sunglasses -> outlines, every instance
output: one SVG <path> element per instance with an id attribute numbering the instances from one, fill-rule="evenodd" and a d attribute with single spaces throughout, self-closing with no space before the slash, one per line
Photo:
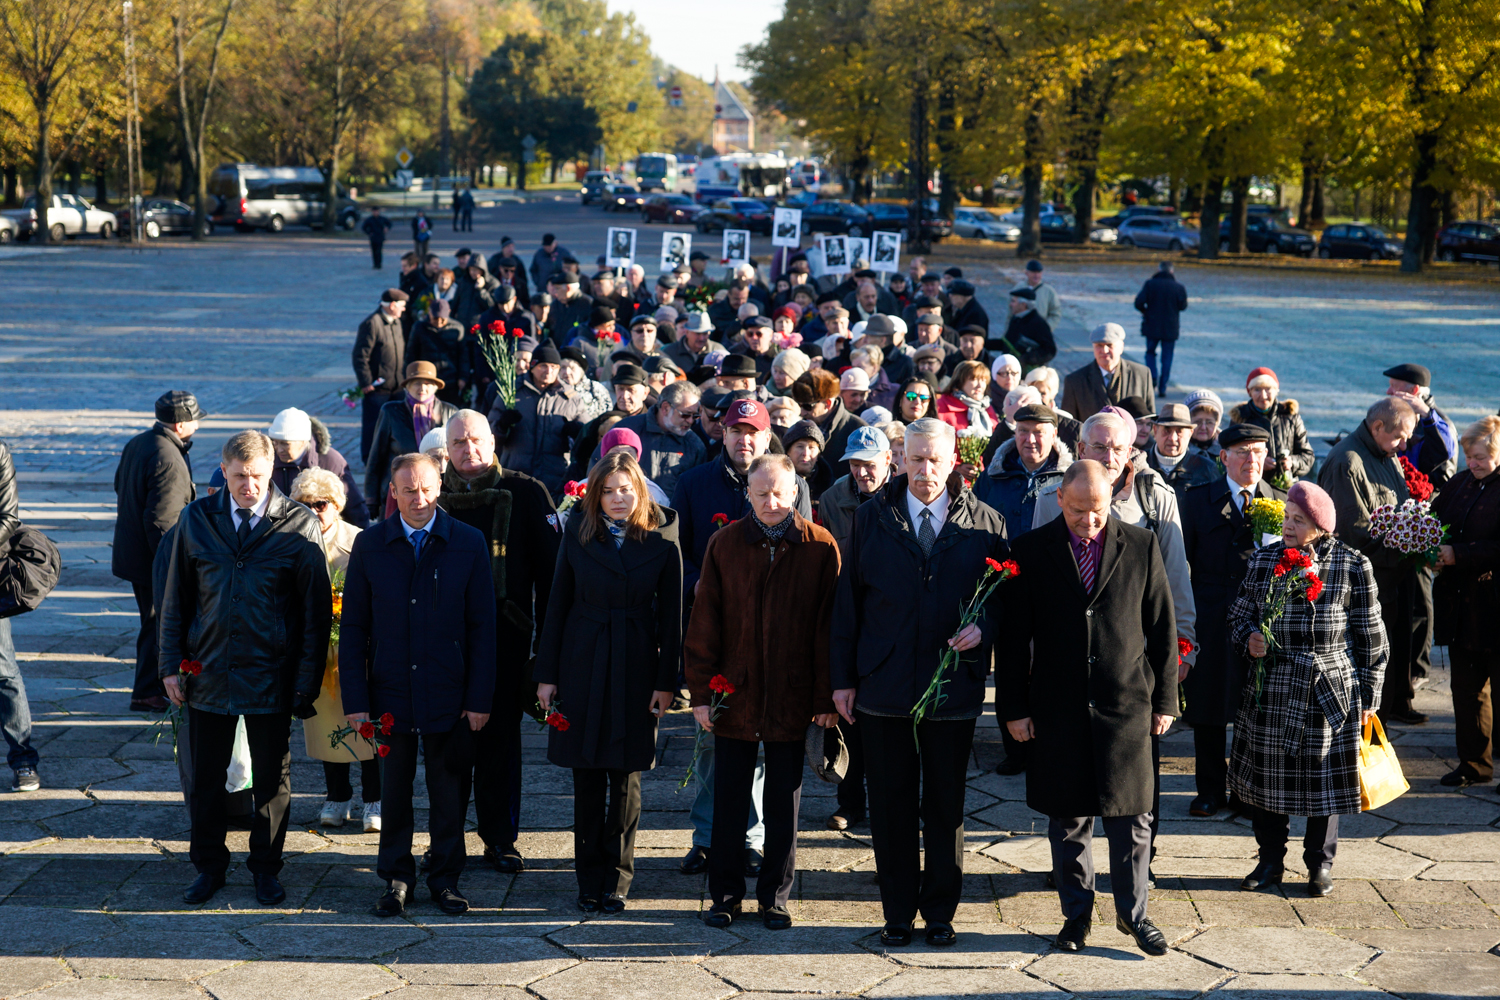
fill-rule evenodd
<path id="1" fill-rule="evenodd" d="M 932 397 L 930 394 L 922 394 L 917 392 L 909 391 L 903 394 L 908 401 L 930 401 Z"/>
<path id="2" fill-rule="evenodd" d="M 327 500 L 312 501 L 306 504 L 312 511 L 320 513 L 332 505 L 332 502 Z"/>

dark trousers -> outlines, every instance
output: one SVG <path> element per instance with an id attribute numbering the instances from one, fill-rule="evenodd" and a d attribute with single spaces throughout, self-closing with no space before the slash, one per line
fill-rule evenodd
<path id="1" fill-rule="evenodd" d="M 472 209 L 465 208 L 460 210 L 460 229 L 463 231 L 472 231 L 473 225 L 473 213 Z"/>
<path id="2" fill-rule="evenodd" d="M 353 791 L 350 777 L 352 764 L 343 762 L 325 762 L 323 766 L 327 791 L 327 800 L 334 802 L 346 802 L 352 799 Z M 381 779 L 379 757 L 361 762 L 361 800 L 365 803 L 379 802 L 381 797 Z"/>
<path id="3" fill-rule="evenodd" d="M 742 740 L 715 735 L 714 819 L 709 866 L 709 890 L 714 906 L 726 906 L 743 900 L 746 889 L 742 832 L 748 824 L 754 776 L 760 749 L 764 745 L 765 771 L 762 802 L 765 836 L 762 869 L 756 884 L 756 896 L 762 911 L 774 906 L 786 907 L 794 883 L 796 838 L 805 752 L 805 741 L 782 742 Z"/>
<path id="4" fill-rule="evenodd" d="M 476 754 L 473 772 L 474 800 L 478 834 L 487 847 L 510 848 L 515 844 L 518 836 L 522 773 L 520 722 L 521 712 L 510 700 L 503 703 L 498 696 L 491 719 L 475 736 Z"/>
<path id="5" fill-rule="evenodd" d="M 1149 817 L 1150 837 L 1150 860 L 1154 860 L 1156 852 L 1155 841 L 1159 831 L 1161 810 L 1160 805 L 1161 780 L 1160 775 L 1160 737 L 1154 734 L 1151 738 L 1151 742 L 1153 765 L 1153 797 L 1152 810 Z"/>
<path id="6" fill-rule="evenodd" d="M 1431 651 L 1433 643 L 1433 626 L 1435 611 L 1433 592 L 1434 575 L 1431 569 L 1424 566 L 1417 570 L 1413 595 L 1412 679 L 1427 678 L 1431 671 Z"/>
<path id="7" fill-rule="evenodd" d="M 1304 862 L 1310 873 L 1333 865 L 1337 847 L 1338 815 L 1322 817 L 1308 817 L 1304 842 Z M 1289 836 L 1290 821 L 1288 816 L 1255 807 L 1252 811 L 1252 825 L 1259 849 L 1259 860 L 1280 863 L 1284 860 Z"/>
<path id="8" fill-rule="evenodd" d="M 1404 713 L 1411 711 L 1413 692 L 1412 681 L 1414 600 L 1416 585 L 1414 572 L 1408 566 L 1395 569 L 1375 569 L 1375 580 L 1377 585 L 1382 619 L 1387 633 L 1389 654 L 1383 685 L 1380 712 Z"/>
<path id="9" fill-rule="evenodd" d="M 194 772 L 189 740 L 191 724 L 189 715 L 184 715 L 179 723 L 177 736 L 179 750 L 177 757 L 180 784 L 184 800 L 184 806 L 191 822 L 193 797 Z M 241 826 L 255 812 L 253 789 L 246 789 L 225 794 L 225 812 L 228 819 L 239 821 Z"/>
<path id="10" fill-rule="evenodd" d="M 1225 750 L 1227 727 L 1222 725 L 1193 725 L 1195 763 L 1195 782 L 1197 794 L 1221 803 L 1227 802 L 1227 779 L 1228 773 Z"/>
<path id="11" fill-rule="evenodd" d="M 1009 732 L 1008 728 L 1002 723 L 1000 727 L 1005 758 L 1012 763 L 1018 762 L 1025 764 L 1029 758 L 1029 745 L 1015 739 Z"/>
<path id="12" fill-rule="evenodd" d="M 592 769 L 573 769 L 575 823 L 574 827 L 575 867 L 580 895 L 598 897 L 613 893 L 622 897 L 628 896 L 634 873 L 634 846 L 641 814 L 640 771 Z"/>
<path id="13" fill-rule="evenodd" d="M 1455 715 L 1456 742 L 1459 760 L 1487 782 L 1493 776 L 1492 729 L 1496 696 L 1500 689 L 1500 655 L 1450 645 L 1451 686 Z"/>
<path id="14" fill-rule="evenodd" d="M 154 599 L 154 591 L 151 581 L 131 583 L 140 618 L 140 627 L 136 644 L 136 672 L 132 693 L 133 700 L 165 696 L 165 688 L 158 674 L 158 622 Z"/>
<path id="15" fill-rule="evenodd" d="M 1163 340 L 1147 337 L 1146 342 L 1145 358 L 1147 366 L 1158 386 L 1158 390 L 1164 392 L 1169 382 L 1175 347 L 1175 340 Z M 1160 375 L 1158 379 L 1157 360 L 1157 352 L 1159 347 L 1161 355 Z"/>
<path id="16" fill-rule="evenodd" d="M 1109 846 L 1111 889 L 1117 914 L 1131 922 L 1144 919 L 1147 909 L 1150 842 L 1150 813 L 1132 816 L 1102 817 L 1102 824 Z M 1091 912 L 1095 898 L 1092 853 L 1093 817 L 1050 817 L 1048 828 L 1054 873 L 1064 918 L 1071 919 Z"/>
<path id="17" fill-rule="evenodd" d="M 383 265 L 383 241 L 375 241 L 371 240 L 370 244 L 373 266 L 374 269 L 382 269 Z"/>
<path id="18" fill-rule="evenodd" d="M 962 892 L 965 780 L 972 748 L 975 720 L 928 721 L 918 725 L 916 746 L 910 717 L 880 717 L 858 712 L 856 729 L 862 731 L 868 772 L 876 778 L 869 783 L 870 820 L 885 921 L 910 925 L 919 912 L 927 923 L 952 923 Z"/>
<path id="19" fill-rule="evenodd" d="M 844 779 L 836 785 L 836 799 L 839 809 L 847 815 L 863 816 L 867 813 L 865 781 L 866 770 L 863 743 L 855 727 L 841 721 L 840 725 L 849 756 L 848 767 Z"/>
<path id="20" fill-rule="evenodd" d="M 430 807 L 428 826 L 431 841 L 428 886 L 433 891 L 456 887 L 466 861 L 464 831 L 470 791 L 469 762 L 455 759 L 461 755 L 460 743 L 468 742 L 471 734 L 454 730 L 444 733 L 390 735 L 384 739 L 391 751 L 382 760 L 383 803 L 377 869 L 380 879 L 410 887 L 415 884 L 416 866 L 412 851 L 414 827 L 413 794 L 420 738 Z M 460 718 L 454 725 L 468 727 L 467 720 Z"/>
<path id="21" fill-rule="evenodd" d="M 189 707 L 189 725 L 186 737 L 192 764 L 190 859 L 199 873 L 225 873 L 232 857 L 225 841 L 227 830 L 227 795 L 224 778 L 231 759 L 239 716 L 207 712 Z M 290 717 L 285 713 L 244 715 L 254 783 L 251 790 L 255 809 L 250 824 L 248 869 L 255 874 L 278 874 L 282 867 L 282 853 L 288 825 L 290 794 Z"/>
<path id="22" fill-rule="evenodd" d="M 373 435 L 381 407 L 392 398 L 393 392 L 378 388 L 366 393 L 362 400 L 361 417 L 362 421 L 361 432 L 361 461 L 368 461 L 368 456 L 373 440 Z M 385 497 L 365 497 L 367 503 L 380 510 L 384 509 Z"/>

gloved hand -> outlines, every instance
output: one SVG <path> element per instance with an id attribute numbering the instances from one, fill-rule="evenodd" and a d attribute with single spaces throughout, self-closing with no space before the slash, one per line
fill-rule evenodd
<path id="1" fill-rule="evenodd" d="M 503 412 L 498 419 L 495 432 L 497 439 L 504 440 L 508 438 L 513 430 L 522 421 L 522 414 L 517 410 L 511 409 Z"/>
<path id="2" fill-rule="evenodd" d="M 298 694 L 295 698 L 292 710 L 293 717 L 302 720 L 311 718 L 317 713 L 314 705 L 317 695 L 308 695 Z"/>

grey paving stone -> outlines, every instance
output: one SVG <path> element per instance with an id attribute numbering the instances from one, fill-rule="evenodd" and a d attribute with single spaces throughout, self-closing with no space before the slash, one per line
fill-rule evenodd
<path id="1" fill-rule="evenodd" d="M 366 958 L 382 955 L 427 939 L 428 935 L 421 929 L 403 921 L 383 920 L 372 915 L 291 915 L 282 920 L 258 925 L 242 932 L 244 939 L 269 957 Z"/>
<path id="2" fill-rule="evenodd" d="M 1252 833 L 1233 824 L 1217 824 L 1212 826 L 1178 821 L 1165 821 L 1161 823 L 1156 845 L 1159 854 L 1181 859 L 1194 858 L 1228 858 L 1241 859 L 1255 857 L 1256 844 Z"/>
<path id="3" fill-rule="evenodd" d="M 45 819 L 80 810 L 92 808 L 95 804 L 82 791 L 72 788 L 46 786 L 45 781 L 48 765 L 44 762 L 38 769 L 44 780 L 44 787 L 37 791 L 23 794 L 7 795 L 5 800 L 4 819 L 8 822 L 14 822 Z"/>
<path id="4" fill-rule="evenodd" d="M 549 939 L 584 960 L 666 961 L 697 961 L 742 943 L 742 938 L 723 930 L 708 927 L 695 915 L 645 920 L 625 915 L 595 919 L 550 934 Z"/>
<path id="5" fill-rule="evenodd" d="M 529 1000 L 530 996 L 523 990 L 512 987 L 440 986 L 409 986 L 385 995 L 393 1000 Z"/>
<path id="6" fill-rule="evenodd" d="M 600 962 L 576 966 L 542 980 L 532 987 L 532 991 L 546 1000 L 660 1000 L 665 996 L 678 1000 L 721 1000 L 739 992 L 696 965 L 685 963 L 644 963 Z"/>
<path id="7" fill-rule="evenodd" d="M 101 978 L 74 979 L 33 995 L 48 1000 L 201 1000 L 202 994 L 195 986 L 186 982 L 170 982 Z"/>
<path id="8" fill-rule="evenodd" d="M 152 803 L 181 805 L 183 801 L 178 765 L 169 759 L 160 761 L 134 761 L 134 772 L 117 778 L 101 780 L 89 789 L 92 796 L 102 802 L 126 804 Z"/>
<path id="9" fill-rule="evenodd" d="M 258 956 L 230 933 L 215 931 L 195 923 L 191 929 L 183 928 L 171 935 L 159 930 L 141 928 L 66 949 L 65 954 L 69 963 L 81 976 L 139 980 L 186 980 L 198 978 Z"/>
<path id="10" fill-rule="evenodd" d="M 1087 947 L 1078 953 L 1053 952 L 1026 968 L 1027 973 L 1080 997 L 1101 998 L 1111 997 L 1177 1000 L 1196 996 L 1221 979 L 1226 973 L 1175 949 L 1160 957 L 1147 957 L 1123 936 L 1110 931 L 1102 934 L 1096 930 Z"/>
<path id="11" fill-rule="evenodd" d="M 43 770 L 39 769 L 46 783 L 51 787 L 80 789 L 97 783 L 130 775 L 131 769 L 108 757 L 70 757 L 68 758 L 48 759 Z"/>
<path id="12" fill-rule="evenodd" d="M 187 821 L 185 812 L 181 806 L 155 805 L 98 804 L 91 808 L 52 817 L 44 821 L 48 830 L 57 836 L 67 838 L 156 838 L 185 828 Z"/>
<path id="13" fill-rule="evenodd" d="M 744 991 L 859 993 L 898 972 L 897 966 L 855 946 L 870 932 L 868 927 L 800 925 L 787 932 L 769 932 L 746 920 L 737 932 L 748 939 L 745 943 L 705 962 L 704 967 Z"/>
<path id="14" fill-rule="evenodd" d="M 1475 800 L 1471 797 L 1451 793 L 1427 794 L 1409 792 L 1375 811 L 1376 815 L 1401 824 L 1418 824 L 1452 826 L 1475 825 L 1487 825 L 1500 818 L 1500 804 Z"/>
<path id="15" fill-rule="evenodd" d="M 919 998 L 935 1000 L 986 1000 L 993 997 L 1002 997 L 1008 1000 L 1051 1000 L 1067 995 L 1059 990 L 1017 971 L 984 969 L 933 969 L 917 968 L 906 970 L 864 994 L 869 1000 L 902 1000 L 906 998 Z M 782 994 L 765 995 L 764 1000 L 786 996 Z M 736 1000 L 748 1000 L 754 994 L 748 994 Z"/>
<path id="16" fill-rule="evenodd" d="M 14 851 L 51 836 L 35 822 L 7 822 L 0 822 L 0 853 Z"/>
<path id="17" fill-rule="evenodd" d="M 75 974 L 57 957 L 24 957 L 9 955 L 0 961 L 0 996 L 9 997 L 73 979 Z"/>
<path id="18" fill-rule="evenodd" d="M 1479 826 L 1449 827 L 1414 826 L 1404 826 L 1382 838 L 1381 842 L 1391 847 L 1437 861 L 1456 862 L 1500 862 L 1500 831 L 1493 827 Z"/>
<path id="19" fill-rule="evenodd" d="M 984 924 L 955 923 L 954 928 L 958 935 L 958 944 L 945 947 L 928 946 L 919 927 L 910 946 L 889 949 L 881 944 L 878 932 L 866 938 L 860 943 L 874 953 L 905 966 L 936 968 L 1019 968 L 1037 957 L 1048 948 L 1045 941 L 1018 928 L 998 923 Z"/>
<path id="20" fill-rule="evenodd" d="M 302 961 L 298 962 L 265 960 L 246 963 L 201 979 L 199 985 L 217 1000 L 362 1000 L 394 989 L 403 984 L 395 977 L 371 962 Z"/>
<path id="21" fill-rule="evenodd" d="M 1418 878 L 1428 880 L 1480 881 L 1500 883 L 1500 862 L 1440 862 L 1421 872 Z"/>
<path id="22" fill-rule="evenodd" d="M 1209 993 L 1207 997 L 1230 996 L 1237 1000 L 1310 1000 L 1327 995 L 1337 995 L 1343 1000 L 1375 1000 L 1389 996 L 1383 992 L 1353 979 L 1339 976 L 1319 975 L 1268 974 L 1264 975 L 1238 975 Z"/>
<path id="23" fill-rule="evenodd" d="M 1492 954 L 1437 954 L 1387 953 L 1379 957 L 1360 973 L 1360 978 L 1409 1000 L 1445 1000 L 1456 997 L 1488 997 L 1500 994 L 1500 958 Z"/>
<path id="24" fill-rule="evenodd" d="M 992 829 L 1020 834 L 1040 835 L 1045 837 L 1048 823 L 1047 817 L 1031 809 L 1023 802 L 1000 802 L 972 814 L 973 821 L 983 824 Z"/>
<path id="25" fill-rule="evenodd" d="M 1340 935 L 1387 952 L 1487 952 L 1500 944 L 1500 930 L 1483 929 L 1425 928 L 1393 928 L 1364 930 L 1340 930 Z"/>
<path id="26" fill-rule="evenodd" d="M 576 960 L 560 949 L 537 937 L 482 938 L 470 936 L 440 935 L 433 939 L 398 952 L 385 961 L 398 975 L 414 984 L 443 985 L 524 986 L 576 964 Z"/>
<path id="27" fill-rule="evenodd" d="M 1181 944 L 1181 949 L 1229 969 L 1245 973 L 1295 973 L 1342 974 L 1353 971 L 1367 962 L 1375 953 L 1372 949 L 1326 932 L 1310 929 L 1257 927 L 1213 927 Z"/>
<path id="28" fill-rule="evenodd" d="M 109 917 L 102 913 L 33 906 L 0 906 L 0 941 L 4 941 L 7 954 L 55 954 L 65 947 L 115 933 L 119 928 Z"/>

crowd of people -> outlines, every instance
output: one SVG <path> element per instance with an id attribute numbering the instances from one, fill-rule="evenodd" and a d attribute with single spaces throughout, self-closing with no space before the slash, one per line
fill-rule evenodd
<path id="1" fill-rule="evenodd" d="M 1160 802 L 1160 739 L 1178 718 L 1193 730 L 1197 817 L 1234 809 L 1251 817 L 1260 851 L 1246 891 L 1282 882 L 1291 816 L 1306 816 L 1307 893 L 1331 893 L 1339 816 L 1359 812 L 1358 741 L 1370 721 L 1421 725 L 1412 703 L 1436 640 L 1450 647 L 1460 760 L 1445 786 L 1491 780 L 1494 670 L 1485 618 L 1497 608 L 1500 508 L 1486 496 L 1500 458 L 1500 416 L 1458 431 L 1433 402 L 1431 372 L 1412 362 L 1371 373 L 1371 404 L 1363 423 L 1318 462 L 1297 407 L 1265 366 L 1246 373 L 1244 402 L 1196 389 L 1169 403 L 1171 348 L 1188 297 L 1165 263 L 1136 299 L 1153 368 L 1125 359 L 1126 330 L 1108 322 L 1091 331 L 1092 358 L 1072 372 L 1052 368 L 1063 303 L 1034 260 L 993 323 L 958 268 L 815 279 L 795 255 L 763 281 L 753 263 L 715 282 L 700 257 L 648 284 L 639 268 L 595 273 L 584 293 L 576 259 L 550 235 L 526 266 L 508 238 L 494 258 L 462 249 L 453 269 L 413 253 L 356 336 L 352 362 L 362 394 L 361 485 L 316 418 L 293 408 L 227 442 L 206 495 L 199 498 L 188 456 L 203 410 L 187 391 L 159 398 L 154 426 L 127 444 L 116 476 L 115 574 L 131 582 L 142 616 L 132 709 L 177 712 L 183 790 L 192 820 L 190 902 L 206 901 L 225 883 L 227 823 L 246 815 L 257 899 L 275 905 L 288 818 L 290 717 L 301 718 L 308 754 L 325 763 L 327 827 L 353 817 L 352 763 L 359 763 L 363 829 L 379 832 L 380 916 L 400 914 L 420 877 L 444 913 L 463 913 L 464 819 L 472 799 L 486 865 L 523 872 L 521 722 L 531 716 L 548 732 L 548 761 L 572 771 L 578 908 L 617 913 L 629 901 L 643 772 L 659 765 L 657 727 L 666 713 L 690 708 L 696 723 L 687 875 L 708 873 L 708 924 L 731 927 L 751 892 L 766 928 L 789 928 L 804 763 L 838 788 L 830 830 L 870 823 L 889 947 L 909 944 L 920 916 L 928 943 L 950 946 L 962 887 L 965 779 L 991 674 L 1005 752 L 997 772 L 1025 776 L 1029 806 L 1048 816 L 1062 950 L 1082 949 L 1093 925 L 1092 820 L 1107 834 L 1118 928 L 1152 956 L 1167 948 L 1147 909 Z M 1434 566 L 1401 556 L 1371 526 L 1379 507 L 1427 496 L 1450 530 Z M 518 384 L 502 393 L 480 338 L 514 337 Z M 430 849 L 414 853 L 417 762 L 424 761 Z M 238 800 L 223 778 L 242 733 L 253 783 Z M 36 755 L 6 722 L 12 766 L 36 787 Z M 0 449 L 0 521 L 14 479 Z"/>

